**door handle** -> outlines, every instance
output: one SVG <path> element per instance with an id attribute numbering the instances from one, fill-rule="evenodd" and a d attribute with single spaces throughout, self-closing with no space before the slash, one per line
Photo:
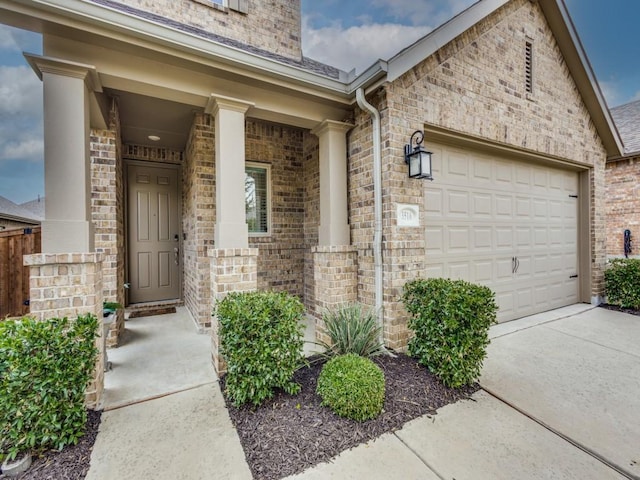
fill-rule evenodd
<path id="1" fill-rule="evenodd" d="M 178 247 L 174 247 L 174 254 L 175 264 L 178 265 L 179 265 L 179 249 Z"/>
<path id="2" fill-rule="evenodd" d="M 517 273 L 518 272 L 520 263 L 518 258 L 516 257 L 515 256 L 516 264 L 515 273 Z"/>

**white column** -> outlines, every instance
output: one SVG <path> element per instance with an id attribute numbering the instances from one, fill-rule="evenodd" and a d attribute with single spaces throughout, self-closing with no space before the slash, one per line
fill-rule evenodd
<path id="1" fill-rule="evenodd" d="M 90 156 L 89 147 L 90 112 L 89 89 L 100 90 L 99 81 L 94 67 L 56 59 L 31 55 L 24 55 L 43 82 L 44 114 L 45 211 L 45 219 L 42 223 L 42 252 L 47 253 L 94 252 L 94 237 L 90 206 L 91 192 Z"/>
<path id="2" fill-rule="evenodd" d="M 346 134 L 354 125 L 336 121 L 325 120 L 310 132 L 319 137 L 320 200 L 319 246 L 350 245 L 350 234 L 348 220 L 347 189 L 347 149 Z"/>
<path id="3" fill-rule="evenodd" d="M 216 210 L 215 249 L 240 248 L 248 248 L 248 227 L 246 221 L 245 190 L 245 113 L 253 105 L 239 100 L 218 96 L 212 96 L 210 104 L 205 111 L 214 115 L 215 121 L 215 159 L 216 181 Z"/>

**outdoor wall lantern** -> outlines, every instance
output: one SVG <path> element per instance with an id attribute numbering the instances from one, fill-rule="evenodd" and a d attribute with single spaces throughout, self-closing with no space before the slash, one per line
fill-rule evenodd
<path id="1" fill-rule="evenodd" d="M 409 178 L 421 178 L 433 180 L 432 171 L 432 152 L 427 151 L 422 147 L 422 143 L 424 140 L 424 131 L 417 130 L 412 134 L 409 144 L 405 145 L 405 162 L 409 167 Z"/>

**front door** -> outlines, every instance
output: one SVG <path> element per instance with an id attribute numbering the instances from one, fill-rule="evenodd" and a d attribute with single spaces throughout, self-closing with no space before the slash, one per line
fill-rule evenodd
<path id="1" fill-rule="evenodd" d="M 128 167 L 128 227 L 129 249 L 129 303 L 161 301 L 180 298 L 180 221 L 178 213 L 178 169 L 156 166 L 143 166 L 131 163 Z"/>

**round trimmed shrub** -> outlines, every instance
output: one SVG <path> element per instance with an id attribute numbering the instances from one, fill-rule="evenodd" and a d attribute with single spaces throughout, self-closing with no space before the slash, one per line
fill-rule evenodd
<path id="1" fill-rule="evenodd" d="M 322 399 L 322 404 L 332 409 L 337 415 L 359 421 L 363 421 L 375 418 L 381 413 L 383 407 L 385 392 L 385 379 L 382 370 L 369 359 L 353 354 L 348 354 L 335 357 L 326 363 L 318 377 L 317 392 Z"/>

